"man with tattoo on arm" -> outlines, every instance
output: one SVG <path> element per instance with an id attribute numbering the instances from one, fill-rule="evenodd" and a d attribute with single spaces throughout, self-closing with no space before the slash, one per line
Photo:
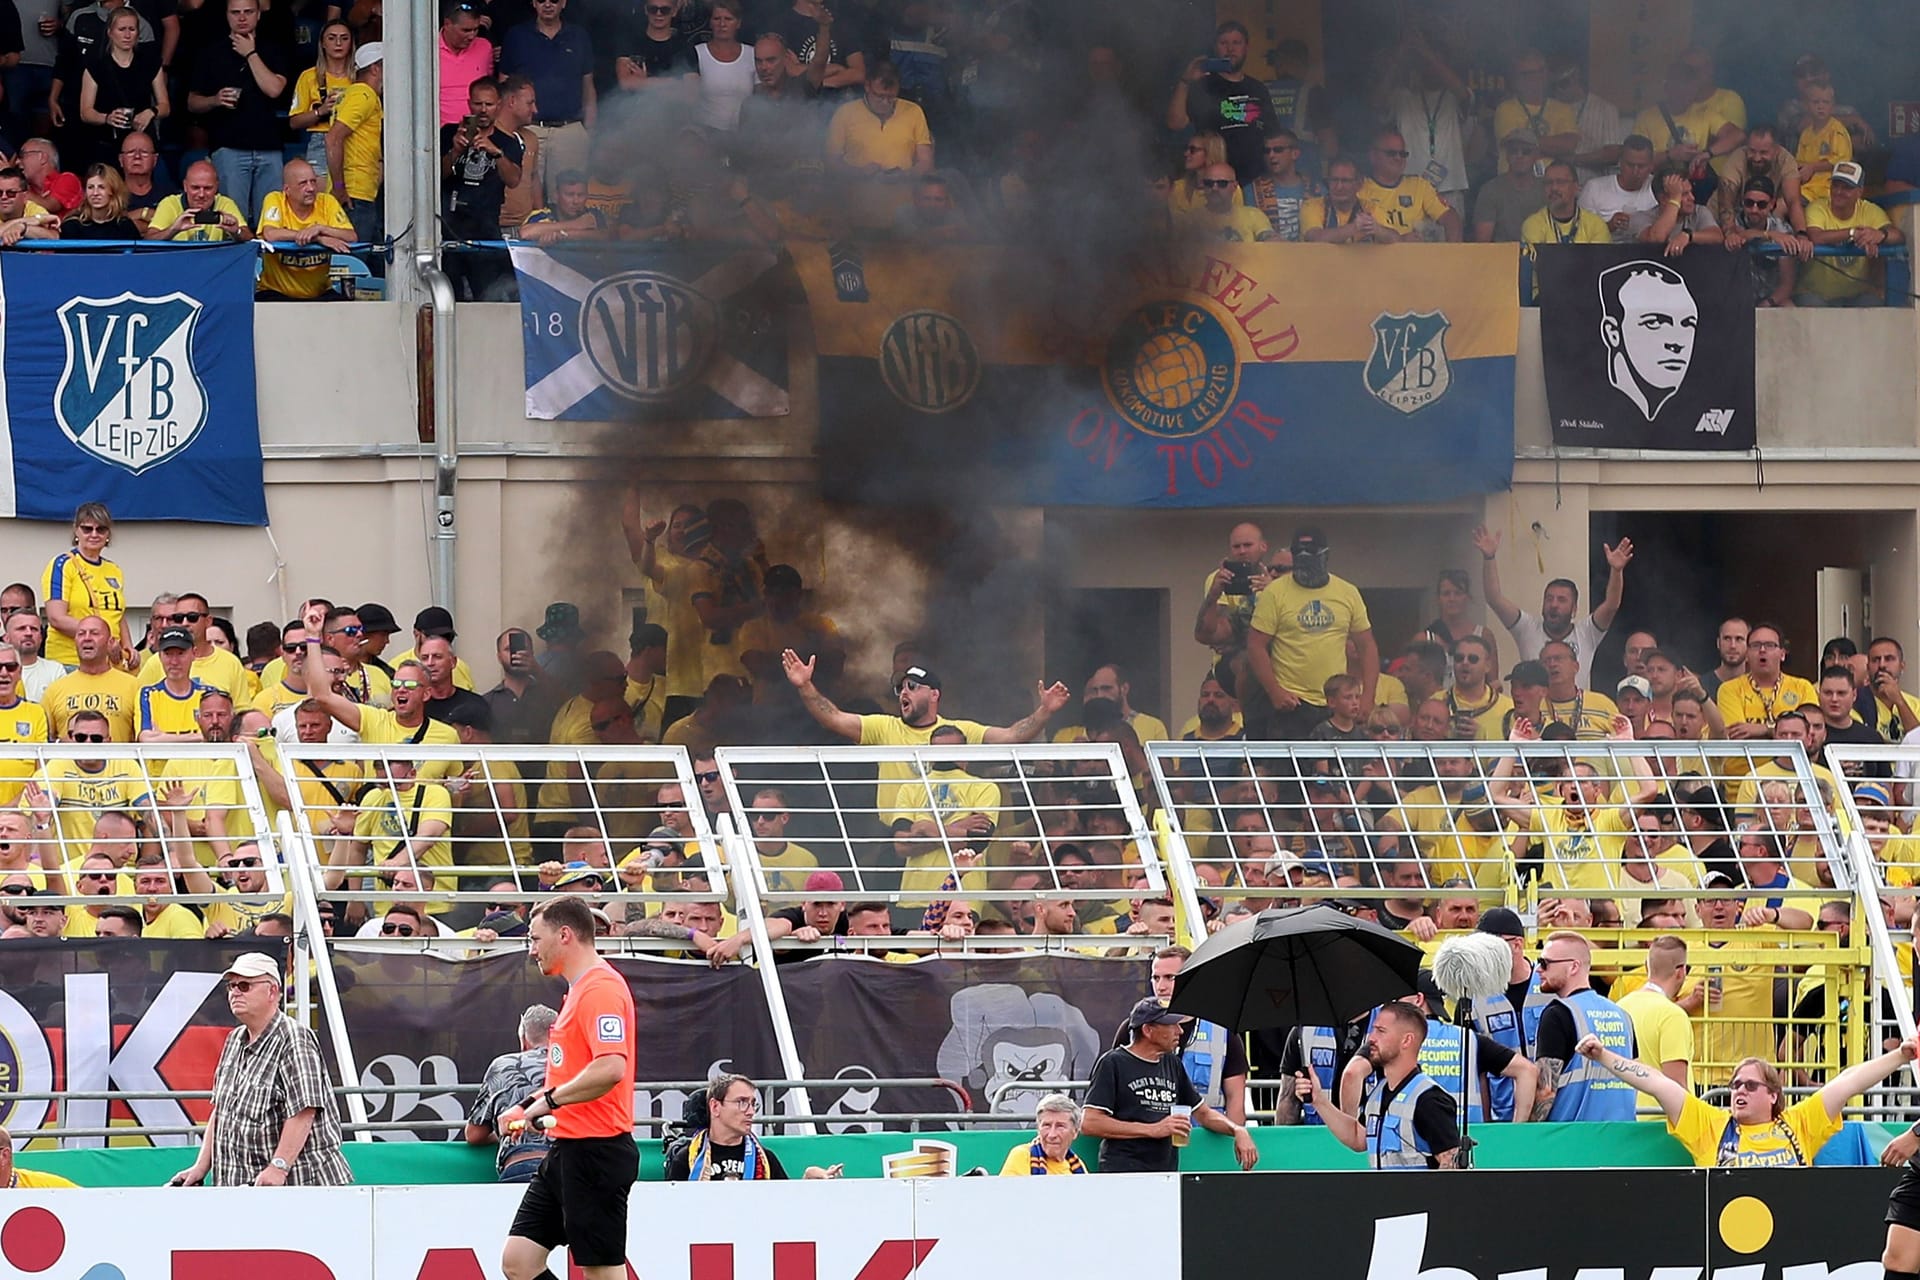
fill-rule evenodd
<path id="1" fill-rule="evenodd" d="M 1685 1145 L 1699 1167 L 1809 1167 L 1822 1146 L 1843 1128 L 1842 1112 L 1850 1098 L 1883 1081 L 1920 1056 L 1920 1038 L 1910 1038 L 1891 1051 L 1843 1070 L 1813 1096 L 1788 1106 L 1779 1070 L 1759 1058 L 1745 1058 L 1733 1072 L 1729 1110 L 1711 1106 L 1658 1070 L 1618 1054 L 1589 1034 L 1576 1045 L 1577 1052 L 1608 1074 L 1655 1099 L 1662 1107 L 1669 1131 Z M 1889 1233 L 1885 1264 L 1890 1277 L 1911 1272 L 1920 1264 L 1920 1221 L 1909 1202 L 1900 1204 L 1902 1190 L 1909 1190 L 1917 1176 L 1910 1166 L 1889 1203 Z M 1910 1160 L 1917 1144 L 1911 1131 L 1892 1142 L 1882 1162 Z"/>
<path id="2" fill-rule="evenodd" d="M 1633 1121 L 1636 1107 L 1633 1090 L 1577 1056 L 1575 1048 L 1585 1037 L 1596 1036 L 1607 1048 L 1629 1058 L 1635 1051 L 1633 1025 L 1628 1013 L 1590 988 L 1591 950 L 1588 940 L 1574 931 L 1553 932 L 1544 943 L 1538 964 L 1541 992 L 1555 998 L 1540 1015 L 1535 1058 L 1539 1078 L 1531 1116 L 1533 1121 Z"/>

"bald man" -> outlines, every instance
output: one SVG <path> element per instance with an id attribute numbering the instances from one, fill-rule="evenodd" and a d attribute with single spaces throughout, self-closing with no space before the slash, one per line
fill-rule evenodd
<path id="1" fill-rule="evenodd" d="M 283 189 L 266 194 L 258 232 L 261 239 L 282 248 L 264 255 L 257 297 L 266 301 L 317 299 L 329 289 L 331 256 L 348 250 L 354 232 L 347 213 L 330 193 L 321 191 L 318 173 L 306 159 L 293 159 L 283 167 Z"/>
<path id="2" fill-rule="evenodd" d="M 188 167 L 183 178 L 183 194 L 166 197 L 155 210 L 145 238 L 159 240 L 192 241 L 250 240 L 253 234 L 235 201 L 220 192 L 218 174 L 210 162 L 198 161 Z"/>

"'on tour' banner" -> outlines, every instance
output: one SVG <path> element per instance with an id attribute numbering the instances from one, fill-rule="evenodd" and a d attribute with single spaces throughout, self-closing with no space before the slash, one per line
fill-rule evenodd
<path id="1" fill-rule="evenodd" d="M 847 242 L 793 247 L 818 346 L 823 483 L 835 497 L 888 503 L 967 493 L 1007 503 L 1122 506 L 1319 505 L 1445 500 L 1507 487 L 1513 455 L 1513 377 L 1518 326 L 1514 246 L 1363 247 L 1287 243 L 1157 248 L 1119 268 L 1128 274 L 1106 302 L 1079 298 L 1033 250 Z"/>
<path id="2" fill-rule="evenodd" d="M 1081 1079 L 1147 986 L 1148 961 L 1040 955 L 895 964 L 861 958 L 830 958 L 781 966 L 781 982 L 808 1078 L 844 1080 L 844 1089 L 811 1091 L 813 1109 L 837 1117 L 825 1127 L 839 1133 L 883 1128 L 867 1114 L 961 1111 L 960 1100 L 947 1088 L 876 1088 L 864 1080 L 941 1077 L 963 1086 L 975 1111 L 998 1110 L 1027 1124 L 1045 1087 L 1022 1088 L 1022 1083 Z M 458 962 L 399 952 L 355 953 L 341 948 L 334 956 L 346 1023 L 364 1083 L 404 1087 L 406 1094 L 369 1096 L 374 1120 L 440 1119 L 457 1128 L 471 1099 L 447 1086 L 478 1083 L 492 1058 L 517 1049 L 516 1028 L 522 1010 L 536 1002 L 559 1008 L 565 985 L 538 974 L 524 954 Z M 784 1078 L 759 975 L 743 965 L 714 970 L 702 963 L 618 957 L 611 962 L 627 978 L 636 1003 L 636 1060 L 638 1081 L 699 1081 L 718 1068 L 765 1079 Z M 636 1114 L 679 1118 L 684 1091 L 642 1092 L 636 1099 Z"/>
<path id="3" fill-rule="evenodd" d="M 8 253 L 0 263 L 0 516 L 67 522 L 79 500 L 104 501 L 119 519 L 170 519 L 259 526 L 267 522 L 258 422 L 254 346 L 254 284 L 258 255 L 252 246 L 211 246 L 136 253 Z"/>
<path id="4" fill-rule="evenodd" d="M 1668 450 L 1747 451 L 1756 446 L 1754 297 L 1748 255 L 1711 247 L 1692 248 L 1675 257 L 1663 257 L 1658 246 L 1542 245 L 1537 266 L 1541 304 L 1542 351 L 1554 443 L 1563 447 Z"/>
<path id="5" fill-rule="evenodd" d="M 122 1102 L 76 1099 L 57 1105 L 43 1098 L 18 1097 L 62 1090 L 147 1092 L 208 1090 L 224 1042 L 235 1025 L 221 983 L 224 969 L 240 953 L 256 950 L 284 958 L 285 942 L 276 939 L 250 938 L 223 940 L 10 940 L 0 947 L 0 1123 L 24 1144 L 41 1128 L 92 1129 L 136 1122 L 158 1128 L 204 1123 L 209 1110 L 206 1100 L 149 1099 Z M 68 1148 L 105 1147 L 103 1137 L 72 1137 L 59 1140 Z M 152 1146 L 180 1146 L 194 1140 L 181 1134 L 153 1137 Z"/>

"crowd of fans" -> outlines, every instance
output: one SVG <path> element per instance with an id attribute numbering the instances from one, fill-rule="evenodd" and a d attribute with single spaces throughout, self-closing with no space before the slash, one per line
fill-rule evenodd
<path id="1" fill-rule="evenodd" d="M 1796 94 L 1766 122 L 1718 80 L 1710 52 L 1690 47 L 1669 67 L 1660 100 L 1632 113 L 1590 92 L 1581 63 L 1526 50 L 1478 92 L 1416 22 L 1376 53 L 1364 86 L 1310 84 L 1308 49 L 1285 40 L 1255 64 L 1244 26 L 1221 23 L 1209 48 L 1143 48 L 1142 15 L 1113 15 L 1110 34 L 1014 0 L 962 10 L 889 0 L 829 7 L 816 0 L 443 0 L 435 52 L 443 235 L 451 242 L 729 240 L 880 233 L 946 242 L 1012 235 L 1065 204 L 1136 223 L 1139 232 L 1226 240 L 1612 242 L 1778 246 L 1754 261 L 1756 300 L 1769 305 L 1853 305 L 1874 296 L 1866 260 L 1812 258 L 1815 246 L 1852 246 L 1868 258 L 1902 239 L 1882 208 L 1862 195 L 1881 144 L 1816 56 L 1792 64 Z M 20 196 L 0 206 L 0 245 L 45 238 L 262 239 L 280 245 L 263 297 L 326 297 L 332 254 L 384 237 L 381 5 L 243 0 L 189 7 L 166 0 L 108 0 L 78 8 L 53 0 L 21 0 L 0 15 L 0 56 L 8 52 L 0 185 L 18 176 Z M 512 276 L 499 252 L 459 250 L 448 257 L 462 298 L 512 298 Z M 1059 183 L 1146 183 L 1137 220 L 1128 186 L 1092 207 Z M 1884 185 L 1895 192 L 1920 182 L 1920 151 L 1896 149 Z M 1073 130 L 1035 119 L 1050 86 L 1066 91 Z M 1092 168 L 1062 151 L 1089 130 L 1102 159 Z"/>

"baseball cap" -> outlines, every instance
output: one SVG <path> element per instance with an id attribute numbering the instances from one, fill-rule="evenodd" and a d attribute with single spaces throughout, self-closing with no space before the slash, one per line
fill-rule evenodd
<path id="1" fill-rule="evenodd" d="M 803 586 L 801 575 L 796 568 L 787 564 L 775 564 L 767 569 L 763 581 L 763 590 L 770 591 L 778 589 L 801 590 Z"/>
<path id="2" fill-rule="evenodd" d="M 1855 786 L 1854 795 L 1857 802 L 1885 806 L 1891 804 L 1891 794 L 1887 784 L 1879 782 L 1864 782 Z"/>
<path id="3" fill-rule="evenodd" d="M 1537 149 L 1540 144 L 1540 137 L 1534 130 L 1522 127 L 1511 130 L 1501 138 L 1500 144 L 1503 148 L 1523 145 L 1530 149 Z"/>
<path id="4" fill-rule="evenodd" d="M 452 616 L 447 609 L 437 606 L 430 606 L 416 613 L 413 626 L 415 630 L 429 637 L 438 637 L 451 640 L 456 637 Z M 367 623 L 363 614 L 362 620 L 363 626 Z"/>
<path id="5" fill-rule="evenodd" d="M 656 623 L 643 623 L 636 626 L 630 634 L 629 641 L 630 650 L 636 652 L 655 647 L 665 647 L 669 641 L 664 627 Z"/>
<path id="6" fill-rule="evenodd" d="M 1702 878 L 1701 885 L 1702 889 L 1721 888 L 1736 888 L 1733 878 L 1724 871 L 1715 870 L 1707 872 Z"/>
<path id="7" fill-rule="evenodd" d="M 1290 545 L 1293 554 L 1320 552 L 1328 549 L 1328 540 L 1323 530 L 1317 526 L 1302 526 L 1294 531 Z"/>
<path id="8" fill-rule="evenodd" d="M 605 869 L 593 866 L 583 861 L 574 861 L 566 863 L 562 874 L 555 882 L 554 887 L 559 888 L 570 884 L 593 880 L 605 883 L 608 874 Z"/>
<path id="9" fill-rule="evenodd" d="M 908 680 L 912 680 L 923 686 L 937 691 L 941 690 L 942 685 L 938 676 L 926 667 L 915 665 L 907 668 L 901 675 L 901 684 Z"/>
<path id="10" fill-rule="evenodd" d="M 281 977 L 281 969 L 278 962 L 264 953 L 250 952 L 236 957 L 223 972 L 222 977 L 261 978 L 270 978 L 278 981 Z"/>
<path id="11" fill-rule="evenodd" d="M 1863 185 L 1864 173 L 1862 166 L 1854 161 L 1843 161 L 1834 164 L 1831 174 L 1831 182 L 1857 187 Z"/>
<path id="12" fill-rule="evenodd" d="M 356 71 L 365 69 L 384 60 L 383 42 L 375 41 L 360 46 L 355 54 L 354 63 Z"/>
<path id="13" fill-rule="evenodd" d="M 374 602 L 370 602 L 360 606 L 355 612 L 360 619 L 364 632 L 392 634 L 400 629 L 397 620 L 387 606 Z"/>
<path id="14" fill-rule="evenodd" d="M 191 631 L 183 627 L 168 627 L 161 631 L 155 643 L 156 651 L 163 651 L 171 649 L 193 649 L 194 641 Z"/>
<path id="15" fill-rule="evenodd" d="M 830 870 L 817 870 L 808 875 L 803 885 L 803 890 L 808 893 L 829 893 L 838 894 L 844 892 L 844 882 L 839 874 Z"/>
<path id="16" fill-rule="evenodd" d="M 1635 691 L 1644 698 L 1651 698 L 1652 694 L 1650 683 L 1644 676 L 1630 675 L 1620 681 L 1615 691 L 1623 693 L 1629 690 Z"/>
<path id="17" fill-rule="evenodd" d="M 1525 929 L 1520 917 L 1515 911 L 1506 907 L 1495 907 L 1484 911 L 1474 931 L 1506 938 L 1525 937 Z"/>
<path id="18" fill-rule="evenodd" d="M 1131 1009 L 1128 1020 L 1129 1027 L 1137 1029 L 1149 1025 L 1171 1025 L 1180 1023 L 1186 1020 L 1185 1016 L 1174 1012 L 1156 998 L 1148 997 L 1137 1002 Z"/>

